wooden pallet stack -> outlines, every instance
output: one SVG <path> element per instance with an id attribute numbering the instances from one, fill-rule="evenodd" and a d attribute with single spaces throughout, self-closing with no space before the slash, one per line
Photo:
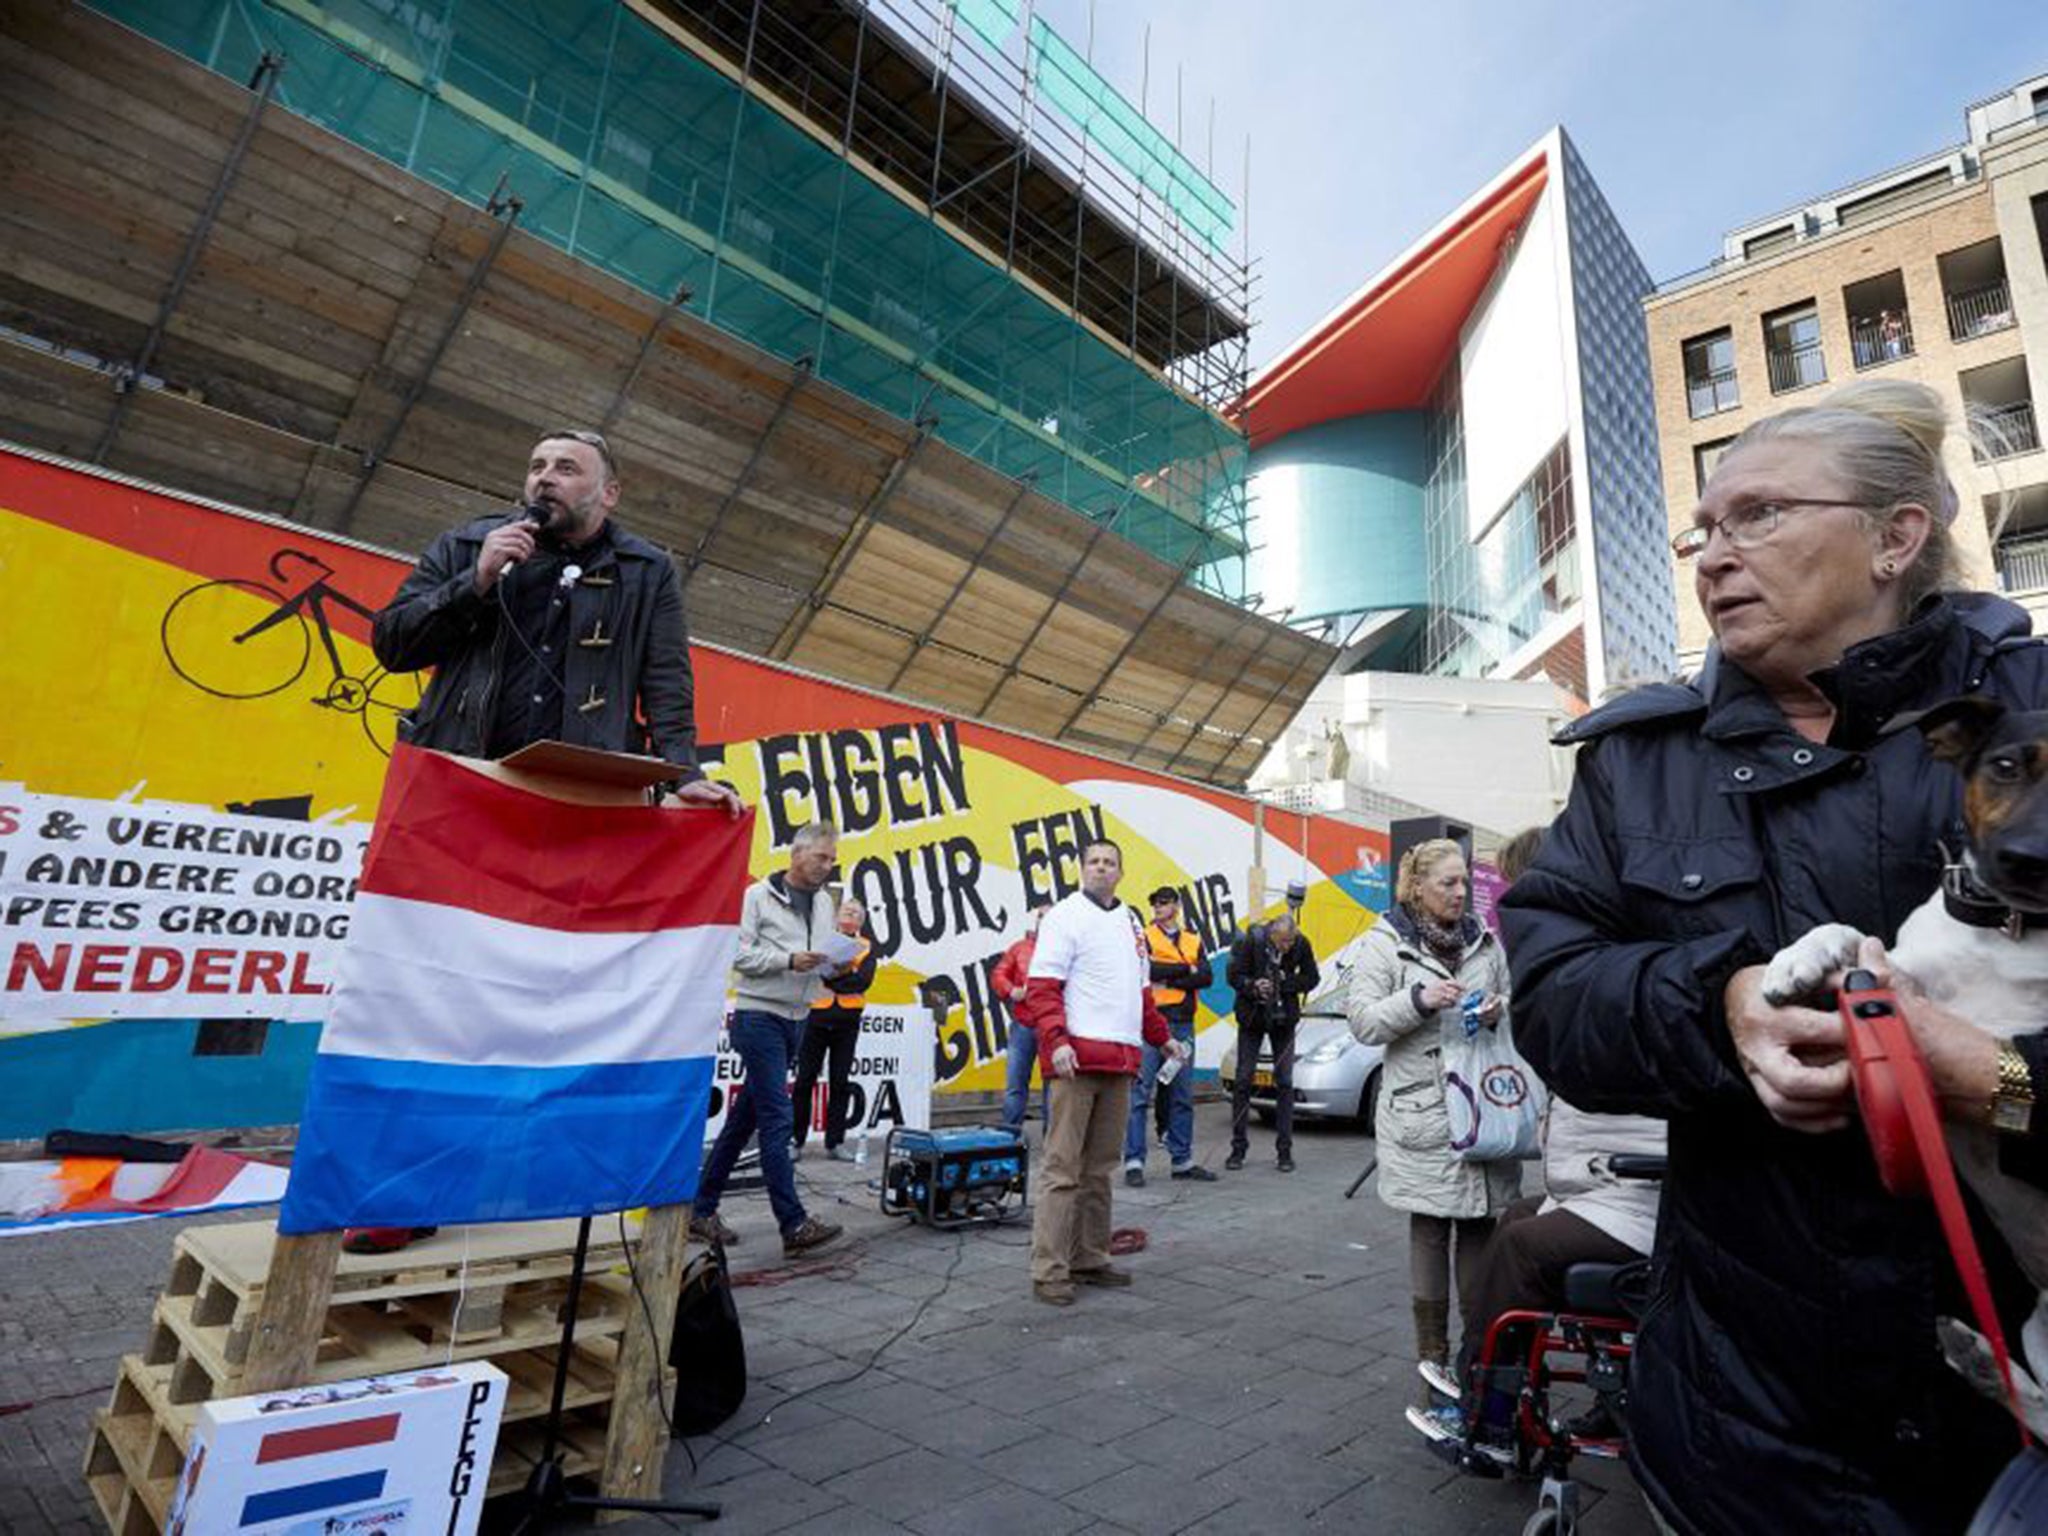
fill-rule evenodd
<path id="1" fill-rule="evenodd" d="M 539 1455 L 560 1340 L 560 1310 L 568 1292 L 576 1222 L 552 1221 L 449 1229 L 396 1255 L 341 1257 L 310 1383 L 408 1371 L 449 1361 L 488 1359 L 509 1377 L 508 1397 L 488 1490 L 493 1496 L 521 1487 Z M 113 1536 L 161 1536 L 199 1403 L 243 1394 L 244 1369 L 277 1238 L 271 1222 L 189 1229 L 177 1239 L 169 1281 L 154 1310 L 145 1350 L 124 1357 L 109 1405 L 95 1417 L 84 1474 Z M 597 1222 L 587 1265 L 565 1398 L 562 1440 L 567 1474 L 599 1476 L 613 1439 L 647 1432 L 629 1413 L 614 1414 L 622 1335 L 639 1310 L 614 1221 Z"/>

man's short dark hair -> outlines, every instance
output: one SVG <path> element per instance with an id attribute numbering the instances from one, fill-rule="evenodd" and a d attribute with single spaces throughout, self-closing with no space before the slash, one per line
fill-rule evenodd
<path id="1" fill-rule="evenodd" d="M 615 458 L 606 438 L 594 430 L 574 428 L 553 428 L 542 431 L 535 444 L 550 440 L 569 440 L 593 447 L 599 455 L 607 483 L 617 482 L 619 478 Z"/>
<path id="2" fill-rule="evenodd" d="M 1082 847 L 1081 856 L 1084 861 L 1089 853 L 1100 847 L 1107 847 L 1116 853 L 1121 864 L 1122 852 L 1120 845 L 1112 839 L 1105 837 L 1094 837 L 1087 840 Z"/>
<path id="3" fill-rule="evenodd" d="M 1180 894 L 1174 887 L 1164 885 L 1153 890 L 1148 897 L 1149 903 L 1155 905 L 1165 902 L 1173 902 L 1177 904 L 1180 900 Z"/>

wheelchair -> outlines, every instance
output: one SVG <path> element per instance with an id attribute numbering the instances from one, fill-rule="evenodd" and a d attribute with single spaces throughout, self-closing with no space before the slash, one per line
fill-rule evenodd
<path id="1" fill-rule="evenodd" d="M 1618 1264 L 1580 1263 L 1565 1271 L 1563 1308 L 1555 1310 L 1515 1309 L 1493 1318 L 1472 1364 L 1472 1387 L 1461 1395 L 1467 1407 L 1462 1434 L 1452 1433 L 1419 1409 L 1409 1410 L 1409 1422 L 1426 1437 L 1434 1453 L 1466 1473 L 1495 1479 L 1511 1474 L 1540 1480 L 1537 1508 L 1523 1527 L 1523 1536 L 1570 1536 L 1579 1528 L 1582 1492 L 1571 1471 L 1576 1458 L 1620 1459 L 1626 1451 L 1628 1371 L 1638 1321 L 1650 1298 L 1650 1260 Z M 1661 1178 L 1665 1159 L 1651 1156 L 1616 1156 L 1610 1163 L 1621 1177 Z M 1582 1400 L 1589 1393 L 1591 1412 L 1568 1419 L 1559 1388 Z M 1434 1367 L 1425 1367 L 1423 1377 L 1440 1396 L 1451 1383 Z"/>

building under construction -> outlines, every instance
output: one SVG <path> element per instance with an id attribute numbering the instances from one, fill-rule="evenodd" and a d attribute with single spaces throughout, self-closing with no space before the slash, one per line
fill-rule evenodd
<path id="1" fill-rule="evenodd" d="M 1249 288 L 1228 197 L 1019 0 L 480 0 L 3 0 L 9 195 L 0 211 L 0 435 L 26 445 L 410 553 L 451 523 L 505 504 L 536 430 L 551 423 L 602 425 L 623 464 L 625 521 L 675 554 L 697 637 L 1154 767 L 1220 782 L 1242 781 L 1332 660 L 1329 646 L 1258 614 L 1243 588 L 1247 449 L 1228 412 L 1244 392 Z"/>

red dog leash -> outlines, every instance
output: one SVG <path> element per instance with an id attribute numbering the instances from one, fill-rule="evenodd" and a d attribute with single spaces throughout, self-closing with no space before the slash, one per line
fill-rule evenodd
<path id="1" fill-rule="evenodd" d="M 1980 1331 L 1988 1339 L 2007 1400 L 2019 1425 L 2023 1447 L 2032 1445 L 2013 1379 L 2010 1352 L 1992 1300 L 1989 1283 L 1947 1147 L 1931 1078 L 1894 993 L 1867 971 L 1853 970 L 1844 979 L 1838 999 L 1858 1103 L 1884 1187 L 1899 1198 L 1931 1197 Z"/>

